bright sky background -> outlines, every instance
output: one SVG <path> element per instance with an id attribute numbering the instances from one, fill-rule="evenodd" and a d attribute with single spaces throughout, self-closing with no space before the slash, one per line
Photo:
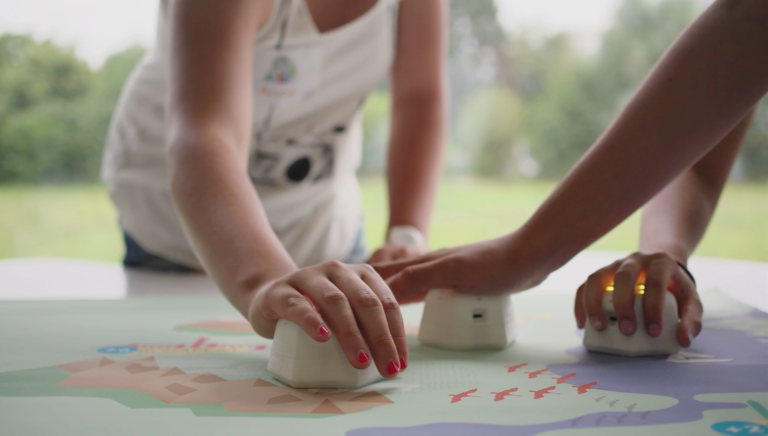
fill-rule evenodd
<path id="1" fill-rule="evenodd" d="M 72 45 L 76 48 L 76 52 L 93 66 L 98 67 L 108 55 L 136 43 L 149 47 L 153 41 L 159 0 L 0 0 L 0 32 L 31 33 L 38 39 L 52 38 L 58 43 Z M 500 21 L 508 29 L 514 31 L 526 29 L 540 36 L 568 31 L 574 35 L 577 46 L 585 52 L 592 52 L 599 48 L 600 35 L 608 27 L 621 0 L 497 0 Z M 712 0 L 698 0 L 706 4 Z"/>

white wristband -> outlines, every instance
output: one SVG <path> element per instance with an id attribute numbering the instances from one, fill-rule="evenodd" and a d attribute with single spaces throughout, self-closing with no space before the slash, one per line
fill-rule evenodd
<path id="1" fill-rule="evenodd" d="M 394 226 L 389 231 L 388 242 L 393 244 L 423 248 L 426 244 L 425 238 L 419 230 L 412 226 L 406 226 Z"/>

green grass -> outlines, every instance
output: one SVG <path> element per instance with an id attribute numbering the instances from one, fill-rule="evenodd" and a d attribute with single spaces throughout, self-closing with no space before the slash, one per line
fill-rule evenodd
<path id="1" fill-rule="evenodd" d="M 110 261 L 119 261 L 123 248 L 117 222 L 117 215 L 108 198 L 104 185 L 67 185 L 63 186 L 0 186 L 0 258 L 40 256 L 82 258 Z M 443 182 L 434 214 L 430 244 L 433 249 L 457 245 L 494 237 L 507 233 L 522 224 L 555 186 L 549 182 L 508 182 L 477 180 L 452 180 Z M 696 253 L 700 255 L 744 259 L 768 262 L 768 184 L 730 184 L 726 189 L 710 228 Z M 362 183 L 364 208 L 366 216 L 366 240 L 371 250 L 382 242 L 387 220 L 386 186 L 381 179 L 364 179 Z M 593 245 L 590 249 L 609 250 L 635 250 L 640 216 L 636 214 Z"/>

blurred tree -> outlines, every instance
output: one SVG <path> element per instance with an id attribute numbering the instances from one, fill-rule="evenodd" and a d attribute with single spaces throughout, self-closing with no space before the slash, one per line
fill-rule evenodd
<path id="1" fill-rule="evenodd" d="M 474 150 L 472 168 L 475 174 L 486 176 L 508 178 L 514 174 L 513 145 L 519 139 L 522 104 L 519 98 L 511 88 L 497 85 L 478 89 L 473 92 L 462 109 L 457 140 L 467 148 Z"/>
<path id="2" fill-rule="evenodd" d="M 739 159 L 739 165 L 743 170 L 745 178 L 749 180 L 759 180 L 763 181 L 768 180 L 768 97 L 764 97 L 761 101 L 759 105 L 750 130 L 744 144 Z"/>
<path id="3" fill-rule="evenodd" d="M 31 42 L 27 36 L 4 35 L 0 40 L 0 95 L 7 110 L 19 111 L 44 102 L 55 101 L 72 101 L 82 97 L 87 93 L 92 79 L 92 74 L 86 63 L 78 59 L 71 48 L 58 47 L 49 41 L 38 43 Z"/>
<path id="4" fill-rule="evenodd" d="M 24 35 L 2 35 L 0 39 L 0 182 L 81 181 L 97 180 L 101 153 L 109 122 L 123 84 L 145 50 L 133 47 L 110 57 L 98 72 L 94 73 L 68 48 L 62 48 L 48 41 L 39 43 Z"/>
<path id="5" fill-rule="evenodd" d="M 600 53 L 594 62 L 579 58 L 571 47 L 567 37 L 561 36 L 546 40 L 541 49 L 521 57 L 527 60 L 529 73 L 526 90 L 530 103 L 526 108 L 525 131 L 530 141 L 532 155 L 540 165 L 542 178 L 561 178 L 607 127 L 623 104 L 627 101 L 674 39 L 696 16 L 697 9 L 693 0 L 663 0 L 657 3 L 644 0 L 624 0 L 617 14 L 615 23 L 604 35 Z"/>
<path id="6" fill-rule="evenodd" d="M 8 117 L 0 134 L 0 181 L 27 182 L 66 181 L 91 181 L 97 178 L 101 152 L 101 146 L 104 138 L 95 122 L 99 114 L 95 113 L 82 101 L 71 103 L 56 102 L 38 105 L 28 110 L 16 113 Z"/>
<path id="7" fill-rule="evenodd" d="M 91 96 L 114 104 L 118 99 L 121 91 L 131 72 L 145 54 L 147 50 L 143 47 L 136 45 L 114 54 L 107 59 L 97 73 L 95 79 L 92 89 Z"/>
<path id="8" fill-rule="evenodd" d="M 538 162 L 540 169 L 539 176 L 543 178 L 557 179 L 563 176 L 599 136 L 605 126 L 602 115 L 604 110 L 593 98 L 599 85 L 591 74 L 592 68 L 584 66 L 579 68 L 574 67 L 570 74 L 554 76 L 541 94 L 527 105 L 525 129 L 530 143 L 531 155 Z"/>
<path id="9" fill-rule="evenodd" d="M 363 129 L 363 147 L 361 164 L 359 172 L 371 174 L 376 173 L 381 173 L 385 167 L 386 163 L 386 151 L 388 143 L 390 120 L 391 100 L 388 92 L 377 90 L 370 94 L 366 100 L 364 106 Z"/>
<path id="10" fill-rule="evenodd" d="M 617 13 L 615 23 L 604 35 L 595 75 L 601 85 L 596 96 L 607 106 L 611 117 L 619 105 L 627 100 L 679 34 L 695 19 L 699 11 L 694 0 L 663 0 L 659 2 L 653 2 L 646 0 L 624 0 Z"/>

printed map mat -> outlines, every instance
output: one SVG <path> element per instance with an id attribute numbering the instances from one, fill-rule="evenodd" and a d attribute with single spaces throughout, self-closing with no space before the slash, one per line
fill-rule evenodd
<path id="1" fill-rule="evenodd" d="M 572 296 L 525 293 L 512 297 L 519 330 L 516 342 L 504 351 L 452 352 L 419 345 L 416 336 L 422 307 L 414 304 L 403 309 L 409 333 L 410 357 L 409 368 L 394 380 L 377 383 L 355 391 L 292 389 L 273 379 L 266 370 L 271 342 L 254 334 L 224 299 L 132 299 L 120 301 L 53 302 L 0 302 L 0 435 L 56 434 L 143 434 L 418 435 L 559 435 L 563 434 L 606 435 L 620 434 L 689 435 L 768 435 L 768 315 L 713 291 L 702 294 L 707 314 L 703 333 L 691 348 L 670 357 L 628 358 L 589 353 L 584 349 L 571 312 Z"/>

